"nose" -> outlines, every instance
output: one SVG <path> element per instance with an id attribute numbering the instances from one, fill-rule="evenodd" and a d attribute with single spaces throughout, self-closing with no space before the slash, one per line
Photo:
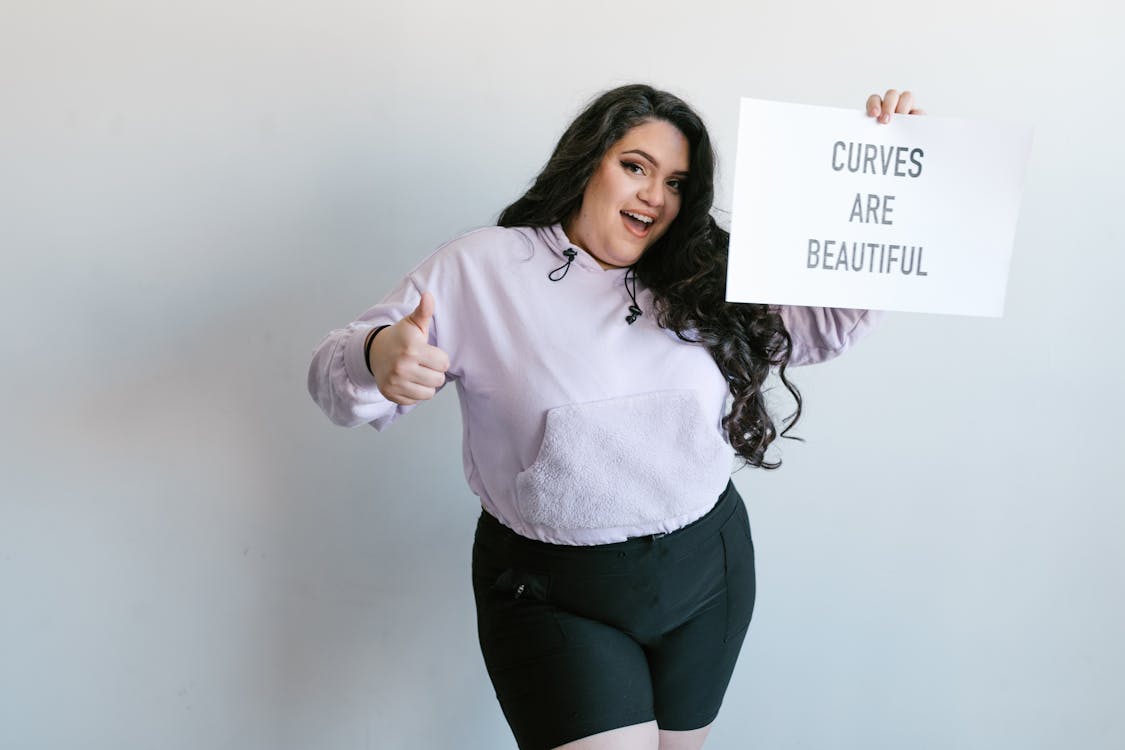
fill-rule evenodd
<path id="1" fill-rule="evenodd" d="M 661 182 L 657 180 L 648 180 L 640 188 L 637 194 L 639 199 L 648 205 L 657 208 L 661 207 L 664 202 L 664 195 L 663 186 Z"/>

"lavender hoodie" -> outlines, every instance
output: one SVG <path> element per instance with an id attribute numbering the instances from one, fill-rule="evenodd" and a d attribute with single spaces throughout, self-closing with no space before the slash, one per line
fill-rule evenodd
<path id="1" fill-rule="evenodd" d="M 520 535 L 556 544 L 595 545 L 679 529 L 709 512 L 729 479 L 734 454 L 720 425 L 729 394 L 723 377 L 705 347 L 684 342 L 655 324 L 651 292 L 640 286 L 635 293 L 643 314 L 630 326 L 625 320 L 631 300 L 625 287 L 625 269 L 603 270 L 593 257 L 570 242 L 559 225 L 545 228 L 485 228 L 470 232 L 440 247 L 403 278 L 383 300 L 346 327 L 331 331 L 315 350 L 307 381 L 311 395 L 334 423 L 350 427 L 369 422 L 379 432 L 416 407 L 396 405 L 381 395 L 363 357 L 364 340 L 372 327 L 399 321 L 416 307 L 423 291 L 431 291 L 436 303 L 428 340 L 450 356 L 446 382 L 455 381 L 462 411 L 464 471 L 469 484 L 487 512 Z M 865 310 L 783 306 L 781 313 L 794 342 L 791 365 L 815 363 L 839 354 L 871 327 L 874 315 Z M 567 263 L 562 251 L 573 248 L 577 254 L 562 280 L 550 281 L 547 274 Z"/>

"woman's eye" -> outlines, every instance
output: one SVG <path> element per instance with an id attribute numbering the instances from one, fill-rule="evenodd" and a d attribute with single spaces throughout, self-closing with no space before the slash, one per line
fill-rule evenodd
<path id="1" fill-rule="evenodd" d="M 681 180 L 678 179 L 668 180 L 668 186 L 674 190 L 678 192 L 682 189 L 683 183 Z"/>
<path id="2" fill-rule="evenodd" d="M 621 164 L 624 169 L 635 174 L 645 174 L 642 166 L 634 162 L 622 161 Z"/>

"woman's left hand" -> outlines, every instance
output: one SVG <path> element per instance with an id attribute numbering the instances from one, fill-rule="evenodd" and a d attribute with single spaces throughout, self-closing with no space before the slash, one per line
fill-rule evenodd
<path id="1" fill-rule="evenodd" d="M 877 94 L 872 94 L 867 101 L 866 108 L 868 116 L 877 117 L 879 122 L 883 124 L 889 123 L 893 113 L 919 115 L 926 114 L 923 110 L 915 107 L 914 97 L 910 91 L 900 91 L 890 88 L 882 98 Z"/>

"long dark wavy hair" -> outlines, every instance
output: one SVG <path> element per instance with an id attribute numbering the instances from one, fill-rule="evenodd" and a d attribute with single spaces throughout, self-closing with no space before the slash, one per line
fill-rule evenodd
<path id="1" fill-rule="evenodd" d="M 613 89 L 595 98 L 564 131 L 551 157 L 525 194 L 501 212 L 497 224 L 504 227 L 520 226 L 543 227 L 563 222 L 579 209 L 587 183 L 609 149 L 631 129 L 648 121 L 666 121 L 680 130 L 690 143 L 690 160 L 687 182 L 681 186 L 681 209 L 665 234 L 647 249 L 633 267 L 637 278 L 654 296 L 657 323 L 685 341 L 705 345 L 727 382 L 734 405 L 721 422 L 735 451 L 749 465 L 769 469 L 779 468 L 781 461 L 765 461 L 766 449 L 780 434 L 765 404 L 762 386 L 774 366 L 782 383 L 796 401 L 796 410 L 785 419 L 781 436 L 785 436 L 801 415 L 802 396 L 785 375 L 793 344 L 777 310 L 762 304 L 726 303 L 725 294 L 729 233 L 718 225 L 711 213 L 714 196 L 715 154 L 703 120 L 681 98 L 639 83 Z"/>

